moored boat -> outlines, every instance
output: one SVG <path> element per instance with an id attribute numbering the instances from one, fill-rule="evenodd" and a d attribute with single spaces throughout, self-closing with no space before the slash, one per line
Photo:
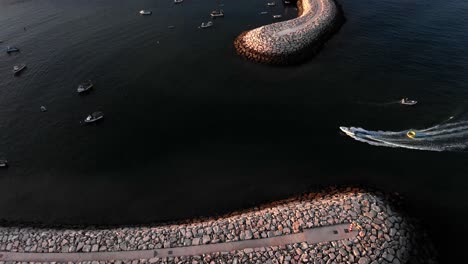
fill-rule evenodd
<path id="1" fill-rule="evenodd" d="M 18 75 L 27 67 L 26 64 L 19 64 L 21 65 L 16 65 L 13 67 L 13 71 L 14 75 Z"/>
<path id="2" fill-rule="evenodd" d="M 0 162 L 0 168 L 4 168 L 8 167 L 8 161 L 3 159 L 1 159 Z"/>
<path id="3" fill-rule="evenodd" d="M 185 0 L 174 0 L 174 4 L 178 4 L 183 2 Z"/>
<path id="4" fill-rule="evenodd" d="M 268 1 L 267 6 L 274 6 L 277 4 L 274 2 L 269 2 Z"/>
<path id="5" fill-rule="evenodd" d="M 18 48 L 10 46 L 8 46 L 6 50 L 7 53 L 9 54 L 13 52 L 19 52 L 20 50 Z"/>
<path id="6" fill-rule="evenodd" d="M 141 10 L 139 13 L 142 15 L 151 15 L 152 13 L 152 11 L 146 10 Z"/>
<path id="7" fill-rule="evenodd" d="M 94 85 L 91 80 L 88 80 L 80 84 L 79 85 L 77 89 L 78 94 L 79 93 L 83 93 L 88 91 L 93 88 Z"/>
<path id="8" fill-rule="evenodd" d="M 104 116 L 102 112 L 98 111 L 93 113 L 89 115 L 88 115 L 84 121 L 86 123 L 92 123 L 97 121 L 103 118 Z"/>
<path id="9" fill-rule="evenodd" d="M 282 15 L 273 15 L 274 20 L 275 19 L 279 19 L 282 18 Z"/>
<path id="10" fill-rule="evenodd" d="M 214 18 L 217 17 L 224 17 L 224 13 L 223 10 L 218 10 L 220 11 L 216 10 L 213 10 L 215 11 L 212 11 L 210 15 L 212 15 L 210 16 Z"/>
<path id="11" fill-rule="evenodd" d="M 213 22 L 211 21 L 207 21 L 209 22 L 203 22 L 200 26 L 200 28 L 208 28 L 213 26 Z"/>
<path id="12" fill-rule="evenodd" d="M 404 105 L 413 105 L 417 104 L 417 101 L 415 100 L 409 100 L 408 98 L 404 98 L 400 100 L 400 103 Z"/>

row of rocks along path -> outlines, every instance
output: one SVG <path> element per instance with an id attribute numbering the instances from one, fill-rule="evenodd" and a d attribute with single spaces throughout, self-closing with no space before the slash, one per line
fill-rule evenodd
<path id="1" fill-rule="evenodd" d="M 12 253 L 57 253 L 72 254 L 95 253 L 95 255 L 78 255 L 81 256 L 112 256 L 113 260 L 95 258 L 93 264 L 102 263 L 234 263 L 365 263 L 435 263 L 435 256 L 429 240 L 422 236 L 413 223 L 392 209 L 390 198 L 383 194 L 367 192 L 360 189 L 349 188 L 318 193 L 313 193 L 222 216 L 163 225 L 104 229 L 65 229 L 22 227 L 0 227 L 0 254 L 11 259 Z M 339 231 L 352 222 L 358 223 L 362 229 L 356 234 L 350 232 L 351 237 L 329 242 L 307 241 L 307 231 L 334 229 Z M 203 250 L 191 253 L 199 255 L 185 255 L 189 250 L 198 248 Z M 14 261 L 0 260 L 0 264 L 15 262 L 19 263 L 20 259 Z M 232 250 L 227 252 L 224 245 L 235 245 Z M 93 263 L 80 259 L 73 259 L 77 263 Z M 130 255 L 143 251 L 149 255 Z M 295 235 L 295 240 L 289 240 L 289 235 Z M 122 255 L 111 255 L 118 253 L 127 253 Z M 210 247 L 191 247 L 202 245 Z M 28 262 L 33 259 L 21 259 Z M 321 238 L 316 234 L 311 237 Z M 273 238 L 275 240 L 261 240 Z M 155 257 L 154 252 L 159 252 Z M 173 255 L 169 256 L 171 250 Z"/>

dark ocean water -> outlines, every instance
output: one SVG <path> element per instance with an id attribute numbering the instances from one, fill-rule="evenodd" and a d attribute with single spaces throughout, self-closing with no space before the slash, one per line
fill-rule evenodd
<path id="1" fill-rule="evenodd" d="M 339 133 L 338 126 L 361 126 L 367 129 L 395 131 L 433 126 L 452 116 L 458 121 L 468 120 L 468 2 L 463 0 L 369 1 L 340 0 L 347 22 L 315 58 L 300 66 L 280 68 L 246 62 L 235 55 L 232 42 L 240 32 L 272 21 L 271 14 L 283 14 L 286 19 L 296 15 L 295 8 L 265 7 L 266 1 L 223 0 L 226 18 L 216 20 L 213 28 L 204 31 L 197 28 L 217 5 L 217 1 L 187 0 L 177 7 L 169 0 L 98 0 L 0 0 L 0 47 L 18 46 L 22 53 L 10 55 L 0 53 L 0 155 L 10 161 L 10 168 L 0 171 L 0 219 L 12 222 L 34 222 L 52 224 L 135 224 L 165 221 L 217 214 L 331 185 L 364 185 L 404 195 L 413 214 L 421 219 L 445 257 L 449 256 L 446 242 L 468 233 L 464 219 L 468 218 L 468 152 L 430 152 L 372 146 L 355 141 Z M 105 112 L 105 120 L 97 125 L 84 126 L 81 121 L 90 113 L 99 110 Z M 95 89 L 85 97 L 76 95 L 76 86 L 87 78 L 95 81 Z M 391 103 L 403 97 L 418 99 L 420 103 L 412 108 Z M 20 77 L 12 77 L 11 66 L 24 62 L 29 66 Z M 141 9 L 152 9 L 153 16 L 143 17 L 136 14 Z M 258 14 L 263 10 L 275 10 L 265 17 Z M 461 254 L 462 244 L 451 245 Z M 40 105 L 46 105 L 48 112 L 40 112 Z M 455 253 L 450 258 L 454 260 L 460 256 Z"/>

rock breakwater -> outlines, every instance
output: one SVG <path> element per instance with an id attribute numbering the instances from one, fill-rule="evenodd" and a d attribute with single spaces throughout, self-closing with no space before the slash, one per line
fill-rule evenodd
<path id="1" fill-rule="evenodd" d="M 314 244 L 305 242 L 258 248 L 215 253 L 196 256 L 187 256 L 143 259 L 132 261 L 125 260 L 125 263 L 291 263 L 307 262 L 320 263 L 434 263 L 432 252 L 425 247 L 431 244 L 426 240 L 423 249 L 418 241 L 415 227 L 403 217 L 392 209 L 385 196 L 356 189 L 348 189 L 309 194 L 221 217 L 160 226 L 105 229 L 96 230 L 90 229 L 75 230 L 16 227 L 0 227 L 0 255 L 5 252 L 65 253 L 78 252 L 106 252 L 148 250 L 241 241 L 281 236 L 287 234 L 301 233 L 305 229 L 347 223 L 354 223 L 359 232 L 356 237 L 336 241 Z"/>
<path id="2" fill-rule="evenodd" d="M 340 7 L 332 0 L 299 0 L 297 4 L 299 13 L 298 18 L 290 20 L 267 25 L 248 31 L 243 32 L 235 39 L 234 44 L 237 53 L 246 59 L 262 63 L 276 64 L 281 65 L 297 63 L 304 60 L 317 52 L 323 44 L 334 32 L 338 30 L 344 20 Z"/>

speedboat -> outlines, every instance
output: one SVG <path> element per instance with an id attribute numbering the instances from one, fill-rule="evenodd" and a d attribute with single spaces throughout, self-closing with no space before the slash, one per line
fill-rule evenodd
<path id="1" fill-rule="evenodd" d="M 275 19 L 279 19 L 282 18 L 282 15 L 273 15 L 274 20 Z"/>
<path id="2" fill-rule="evenodd" d="M 13 52 L 19 52 L 20 50 L 18 48 L 14 47 L 8 46 L 6 50 L 7 53 L 9 54 Z"/>
<path id="3" fill-rule="evenodd" d="M 352 132 L 349 128 L 341 126 L 340 127 L 339 126 L 340 130 L 349 136 L 353 136 L 355 135 L 354 132 Z"/>
<path id="4" fill-rule="evenodd" d="M 0 168 L 4 168 L 8 167 L 8 161 L 6 160 L 0 160 Z"/>
<path id="5" fill-rule="evenodd" d="M 413 105 L 417 104 L 417 101 L 415 100 L 409 100 L 408 98 L 404 98 L 400 100 L 400 103 L 404 105 Z"/>
<path id="6" fill-rule="evenodd" d="M 174 0 L 174 4 L 178 4 L 183 2 L 185 0 Z"/>
<path id="7" fill-rule="evenodd" d="M 95 112 L 87 116 L 87 118 L 83 121 L 86 123 L 92 123 L 97 121 L 103 118 L 104 116 L 102 112 L 96 111 L 98 112 Z"/>
<path id="8" fill-rule="evenodd" d="M 18 75 L 27 67 L 26 64 L 19 64 L 21 65 L 16 65 L 13 67 L 13 71 L 14 75 Z"/>
<path id="9" fill-rule="evenodd" d="M 207 21 L 209 22 L 203 22 L 200 27 L 201 28 L 208 28 L 213 26 L 213 22 L 211 21 Z"/>
<path id="10" fill-rule="evenodd" d="M 267 6 L 274 6 L 277 4 L 274 2 L 269 2 L 268 1 Z"/>
<path id="11" fill-rule="evenodd" d="M 146 10 L 141 10 L 139 13 L 142 15 L 151 15 L 152 13 L 152 11 Z"/>
<path id="12" fill-rule="evenodd" d="M 223 10 L 218 10 L 220 11 L 215 10 L 213 11 L 212 11 L 210 15 L 214 18 L 215 17 L 224 17 L 224 13 Z"/>
<path id="13" fill-rule="evenodd" d="M 83 93 L 90 90 L 94 86 L 91 80 L 88 80 L 80 84 L 79 85 L 77 89 L 78 94 L 79 93 Z"/>

